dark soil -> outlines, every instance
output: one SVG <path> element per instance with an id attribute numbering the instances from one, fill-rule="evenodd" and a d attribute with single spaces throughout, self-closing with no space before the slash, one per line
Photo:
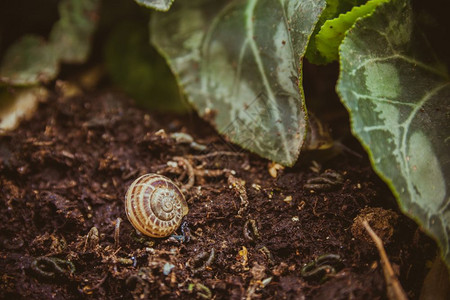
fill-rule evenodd
<path id="1" fill-rule="evenodd" d="M 19 128 L 0 137 L 0 298 L 21 299 L 72 299 L 77 298 L 108 299 L 127 298 L 270 299 L 386 299 L 385 283 L 377 250 L 361 231 L 353 237 L 353 221 L 360 211 L 368 207 L 396 210 L 394 197 L 372 170 L 368 160 L 345 152 L 323 163 L 320 170 L 309 161 L 302 161 L 292 168 L 278 170 L 276 178 L 269 175 L 269 162 L 226 142 L 206 124 L 193 115 L 186 117 L 153 114 L 135 107 L 128 99 L 115 93 L 101 93 L 68 98 L 54 95 L 41 105 L 31 120 L 22 122 Z M 124 208 L 124 196 L 130 183 L 140 175 L 151 172 L 164 174 L 180 184 L 188 182 L 182 167 L 169 163 L 175 156 L 184 157 L 198 170 L 194 186 L 185 194 L 190 210 L 185 218 L 187 225 L 185 242 L 175 238 L 152 239 L 138 235 L 127 219 Z M 436 249 L 434 242 L 423 234 L 411 220 L 398 214 L 384 231 L 390 233 L 385 240 L 386 251 L 409 298 L 418 298 L 426 270 L 426 262 L 432 259 Z M 344 181 L 315 190 L 303 187 L 309 179 L 319 176 L 326 170 L 342 175 Z M 174 132 L 187 132 L 198 142 L 207 146 L 206 150 L 198 151 L 185 144 L 178 144 L 168 135 Z M 329 259 L 315 275 L 304 271 L 304 266 L 327 254 Z M 203 170 L 217 170 L 208 175 Z"/>

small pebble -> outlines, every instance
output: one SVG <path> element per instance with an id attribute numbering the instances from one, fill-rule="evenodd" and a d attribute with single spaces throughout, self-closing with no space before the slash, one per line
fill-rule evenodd
<path id="1" fill-rule="evenodd" d="M 175 267 L 174 265 L 170 263 L 166 263 L 163 267 L 163 274 L 167 276 L 168 275 L 170 274 L 171 270 Z"/>

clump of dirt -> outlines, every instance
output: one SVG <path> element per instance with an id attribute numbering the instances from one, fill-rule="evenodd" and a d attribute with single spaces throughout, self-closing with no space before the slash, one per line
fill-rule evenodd
<path id="1" fill-rule="evenodd" d="M 32 119 L 22 122 L 19 128 L 0 137 L 0 298 L 108 299 L 129 298 L 268 299 L 386 299 L 384 279 L 376 249 L 353 237 L 351 230 L 354 218 L 366 207 L 379 207 L 396 210 L 395 201 L 389 191 L 373 172 L 367 159 L 344 153 L 320 165 L 302 160 L 292 168 L 277 169 L 274 177 L 269 172 L 268 162 L 227 142 L 194 115 L 185 116 L 157 115 L 136 107 L 126 98 L 116 93 L 109 92 L 68 98 L 55 94 L 39 107 Z M 170 238 L 154 239 L 137 234 L 126 218 L 124 206 L 124 196 L 129 184 L 144 173 L 161 173 L 187 189 L 185 194 L 190 210 L 181 229 Z M 426 272 L 425 263 L 437 253 L 435 243 L 419 231 L 416 224 L 400 214 L 390 242 L 386 247 L 388 255 L 398 272 L 400 281 L 411 299 L 417 298 Z M 188 133 L 197 145 L 177 140 L 173 133 Z"/>
<path id="2" fill-rule="evenodd" d="M 351 228 L 351 231 L 354 237 L 368 243 L 372 243 L 372 239 L 368 235 L 366 230 L 363 225 L 363 221 L 366 220 L 370 226 L 383 242 L 385 244 L 389 243 L 395 231 L 395 227 L 397 224 L 398 214 L 391 210 L 387 210 L 379 207 L 367 207 L 362 209 L 355 219 L 353 224 Z"/>

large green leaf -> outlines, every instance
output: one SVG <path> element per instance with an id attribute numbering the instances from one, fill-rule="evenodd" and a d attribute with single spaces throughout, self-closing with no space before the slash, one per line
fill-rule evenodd
<path id="1" fill-rule="evenodd" d="M 177 1 L 168 14 L 156 14 L 152 16 L 152 41 L 166 57 L 178 79 L 179 83 L 201 115 L 213 123 L 219 131 L 241 146 L 262 156 L 286 165 L 292 165 L 297 159 L 304 139 L 306 123 L 301 86 L 301 62 L 308 40 L 325 4 L 325 0 L 283 1 L 266 0 L 230 1 L 217 1 L 199 0 L 195 1 Z"/>
<path id="2" fill-rule="evenodd" d="M 394 0 L 380 6 L 369 16 L 356 22 L 348 32 L 340 48 L 341 70 L 337 88 L 343 102 L 350 112 L 353 132 L 360 140 L 367 150 L 376 171 L 388 184 L 397 198 L 403 211 L 421 224 L 424 229 L 438 240 L 446 262 L 450 265 L 450 201 L 449 194 L 450 172 L 450 80 L 445 70 L 435 58 L 427 43 L 413 25 L 413 16 L 408 0 Z"/>
<path id="3" fill-rule="evenodd" d="M 4 82 L 12 85 L 29 85 L 41 82 L 47 82 L 55 78 L 59 70 L 59 65 L 61 62 L 72 63 L 80 63 L 86 60 L 90 46 L 90 39 L 95 27 L 98 16 L 96 15 L 100 0 L 62 0 L 59 4 L 60 19 L 56 22 L 51 31 L 49 41 L 45 41 L 42 37 L 32 35 L 28 35 L 23 37 L 9 48 L 0 66 L 0 82 Z"/>
<path id="4" fill-rule="evenodd" d="M 143 6 L 157 10 L 162 11 L 168 11 L 174 1 L 175 0 L 135 0 L 137 3 Z"/>

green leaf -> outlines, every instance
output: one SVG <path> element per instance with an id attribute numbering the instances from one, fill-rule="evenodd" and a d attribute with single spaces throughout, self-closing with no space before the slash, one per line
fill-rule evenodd
<path id="1" fill-rule="evenodd" d="M 0 66 L 0 82 L 4 82 L 12 85 L 30 85 L 42 82 L 47 82 L 55 78 L 59 70 L 59 65 L 61 62 L 72 63 L 80 63 L 85 61 L 89 52 L 90 42 L 90 38 L 95 28 L 97 18 L 96 14 L 100 0 L 63 0 L 59 5 L 60 19 L 56 22 L 51 31 L 49 41 L 45 41 L 42 37 L 32 35 L 28 35 L 23 37 L 9 48 Z"/>
<path id="2" fill-rule="evenodd" d="M 166 57 L 180 84 L 188 96 L 188 100 L 196 107 L 200 115 L 214 124 L 218 130 L 234 142 L 264 157 L 286 165 L 292 165 L 297 159 L 304 139 L 306 127 L 303 92 L 300 88 L 302 60 L 308 40 L 326 2 L 322 0 L 288 1 L 258 0 L 220 2 L 201 0 L 199 1 L 178 1 L 168 14 L 153 14 L 152 33 L 152 41 Z"/>
<path id="3" fill-rule="evenodd" d="M 154 9 L 160 11 L 168 11 L 174 1 L 175 0 L 135 0 L 137 3 L 143 6 Z"/>
<path id="4" fill-rule="evenodd" d="M 28 35 L 23 37 L 9 48 L 4 58 L 0 67 L 0 83 L 5 82 L 9 84 L 22 85 L 30 85 L 39 82 L 48 82 L 57 74 L 58 64 L 57 56 L 53 54 L 55 51 L 53 46 L 37 36 Z"/>
<path id="5" fill-rule="evenodd" d="M 356 22 L 354 26 L 349 30 L 340 47 L 341 70 L 337 90 L 351 115 L 352 130 L 367 150 L 375 170 L 388 184 L 396 197 L 403 212 L 415 219 L 421 226 L 439 242 L 445 262 L 450 266 L 450 246 L 449 242 L 450 226 L 450 147 L 450 80 L 447 73 L 436 59 L 423 36 L 413 25 L 413 15 L 408 1 L 394 0 L 378 7 L 373 14 Z"/>
<path id="6" fill-rule="evenodd" d="M 355 7 L 350 11 L 344 14 L 339 15 L 339 17 L 331 20 L 327 20 L 321 28 L 319 33 L 315 36 L 315 40 L 317 49 L 325 59 L 325 62 L 331 62 L 338 59 L 338 48 L 341 43 L 345 33 L 355 22 L 359 18 L 367 15 L 373 11 L 379 4 L 389 1 L 390 0 L 371 0 L 361 6 Z"/>
<path id="7" fill-rule="evenodd" d="M 96 13 L 99 5 L 99 0 L 91 0 L 73 1 L 64 1 L 60 2 L 59 7 L 60 20 L 53 26 L 50 36 L 50 44 L 55 45 L 60 62 L 69 63 L 81 63 L 86 60 L 90 49 L 90 39 L 96 27 L 98 17 Z"/>
<path id="8" fill-rule="evenodd" d="M 327 59 L 323 56 L 317 48 L 316 41 L 316 36 L 319 32 L 323 25 L 327 20 L 333 19 L 337 17 L 341 14 L 346 12 L 352 8 L 356 5 L 360 5 L 366 2 L 366 0 L 326 0 L 326 7 L 320 17 L 315 27 L 314 31 L 308 44 L 305 56 L 309 62 L 316 64 L 323 64 L 327 63 Z"/>

